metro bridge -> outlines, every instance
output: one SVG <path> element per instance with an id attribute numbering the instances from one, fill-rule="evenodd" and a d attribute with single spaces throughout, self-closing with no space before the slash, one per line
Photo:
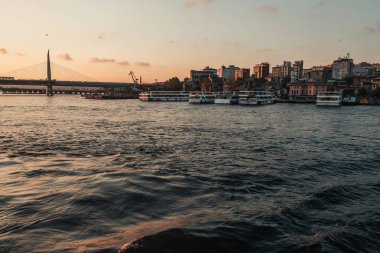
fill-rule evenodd
<path id="1" fill-rule="evenodd" d="M 47 96 L 50 96 L 54 94 L 53 87 L 65 87 L 88 88 L 135 88 L 136 83 L 106 82 L 100 82 L 92 78 L 69 69 L 54 63 L 50 63 L 50 54 L 48 50 L 47 57 L 47 62 L 45 62 L 24 68 L 2 74 L 0 78 L 0 86 L 41 86 L 45 87 Z"/>

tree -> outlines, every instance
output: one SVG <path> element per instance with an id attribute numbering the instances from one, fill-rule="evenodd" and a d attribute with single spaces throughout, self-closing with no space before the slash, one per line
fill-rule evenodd
<path id="1" fill-rule="evenodd" d="M 201 91 L 204 92 L 210 92 L 212 88 L 212 82 L 211 78 L 207 77 L 203 78 L 202 77 L 201 84 Z"/>
<path id="2" fill-rule="evenodd" d="M 178 91 L 183 89 L 183 86 L 178 77 L 174 77 L 172 78 L 171 78 L 165 82 L 165 90 L 170 91 Z"/>
<path id="3" fill-rule="evenodd" d="M 225 85 L 226 91 L 235 91 L 236 89 L 236 85 L 234 81 L 227 81 Z"/>

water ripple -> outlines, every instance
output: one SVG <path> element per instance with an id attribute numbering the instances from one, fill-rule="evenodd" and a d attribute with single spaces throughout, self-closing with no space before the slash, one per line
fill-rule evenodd
<path id="1" fill-rule="evenodd" d="M 73 96 L 33 97 L 13 96 L 0 99 L 0 252 L 118 252 L 179 252 L 377 252 L 380 247 L 380 170 L 380 137 L 378 133 L 380 122 L 380 110 L 376 107 L 343 107 L 336 110 L 321 110 L 312 105 L 291 105 L 281 104 L 259 107 L 219 106 L 215 105 L 193 106 L 186 103 L 142 103 L 138 101 L 92 101 Z"/>

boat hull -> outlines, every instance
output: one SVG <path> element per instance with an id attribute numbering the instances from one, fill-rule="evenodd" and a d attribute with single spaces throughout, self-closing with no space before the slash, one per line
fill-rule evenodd
<path id="1" fill-rule="evenodd" d="M 187 102 L 189 99 L 189 94 L 188 92 L 178 91 L 151 91 L 149 92 L 143 92 L 139 94 L 139 99 L 140 101 L 149 102 Z"/>
<path id="2" fill-rule="evenodd" d="M 342 105 L 347 106 L 355 106 L 359 103 L 358 102 L 356 97 L 352 97 L 350 96 L 348 97 L 344 97 L 342 100 Z"/>
<path id="3" fill-rule="evenodd" d="M 318 106 L 333 107 L 340 107 L 341 105 L 341 103 L 336 102 L 320 101 L 315 104 Z"/>
<path id="4" fill-rule="evenodd" d="M 173 97 L 169 98 L 164 98 L 166 97 L 161 98 L 155 97 L 157 98 L 139 98 L 140 101 L 151 102 L 185 102 L 189 101 L 189 98 L 182 97 L 178 97 L 174 98 Z"/>
<path id="5" fill-rule="evenodd" d="M 189 100 L 188 100 L 190 104 L 214 104 L 215 102 L 216 95 L 213 93 L 193 93 L 189 95 Z"/>
<path id="6" fill-rule="evenodd" d="M 239 99 L 239 105 L 258 105 L 258 104 L 257 100 L 253 99 Z"/>
<path id="7" fill-rule="evenodd" d="M 215 103 L 215 100 L 214 99 L 210 99 L 196 98 L 191 98 L 188 100 L 190 104 L 211 104 Z"/>
<path id="8" fill-rule="evenodd" d="M 217 104 L 231 104 L 231 99 L 217 99 L 219 98 L 215 99 L 214 103 Z"/>
<path id="9" fill-rule="evenodd" d="M 342 96 L 340 92 L 330 92 L 326 93 L 318 94 L 317 97 L 316 106 L 323 107 L 340 107 L 342 104 Z"/>
<path id="10" fill-rule="evenodd" d="M 242 91 L 240 92 L 239 93 L 239 104 L 242 105 L 266 105 L 273 104 L 275 99 L 273 93 L 266 91 Z"/>
<path id="11" fill-rule="evenodd" d="M 265 105 L 274 104 L 274 100 L 264 100 L 262 101 L 258 101 L 257 104 L 260 105 Z"/>

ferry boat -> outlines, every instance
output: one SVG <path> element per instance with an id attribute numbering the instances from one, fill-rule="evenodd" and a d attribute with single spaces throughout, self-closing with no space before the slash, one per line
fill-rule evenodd
<path id="1" fill-rule="evenodd" d="M 195 93 L 191 93 L 189 97 L 189 103 L 194 104 L 212 104 L 215 102 L 216 94 L 211 92 L 193 92 Z"/>
<path id="2" fill-rule="evenodd" d="M 143 92 L 139 94 L 139 100 L 142 101 L 161 101 L 172 102 L 179 101 L 177 102 L 185 101 L 189 101 L 189 92 L 183 91 L 150 91 L 148 92 Z"/>
<path id="3" fill-rule="evenodd" d="M 342 102 L 342 96 L 341 92 L 325 92 L 327 93 L 323 93 L 317 94 L 317 98 L 316 105 L 319 106 L 333 106 L 337 107 L 341 106 Z"/>
<path id="4" fill-rule="evenodd" d="M 114 90 L 112 91 L 101 92 L 97 92 L 85 93 L 84 95 L 80 95 L 86 99 L 98 99 L 102 100 L 115 99 L 130 99 L 134 96 L 125 90 Z"/>
<path id="5" fill-rule="evenodd" d="M 273 93 L 268 91 L 240 91 L 239 94 L 239 104 L 244 105 L 260 105 L 273 104 L 275 100 L 275 97 Z"/>
<path id="6" fill-rule="evenodd" d="M 218 93 L 217 95 L 216 93 L 215 102 L 213 103 L 218 104 L 238 104 L 239 102 L 239 96 L 237 94 L 233 93 Z"/>
<path id="7" fill-rule="evenodd" d="M 342 100 L 342 105 L 355 106 L 358 104 L 357 98 L 354 96 L 345 96 L 347 97 L 343 97 Z"/>

